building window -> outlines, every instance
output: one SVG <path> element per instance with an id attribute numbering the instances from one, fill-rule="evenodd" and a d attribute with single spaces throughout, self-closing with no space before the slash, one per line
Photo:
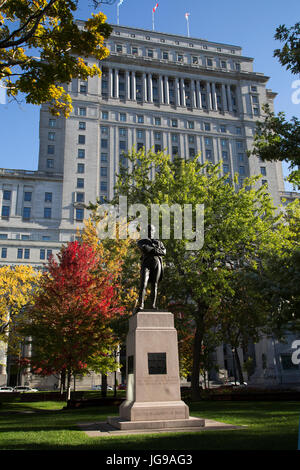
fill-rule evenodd
<path id="1" fill-rule="evenodd" d="M 81 144 L 85 144 L 85 135 L 78 135 L 78 143 Z"/>
<path id="2" fill-rule="evenodd" d="M 205 144 L 205 146 L 211 146 L 212 144 L 212 138 L 210 137 L 206 137 L 204 138 Z"/>
<path id="3" fill-rule="evenodd" d="M 106 171 L 108 170 L 107 167 L 101 167 L 100 169 L 100 173 L 102 177 L 107 177 L 108 172 Z"/>
<path id="4" fill-rule="evenodd" d="M 3 200 L 10 201 L 11 199 L 11 191 L 9 190 L 4 190 L 3 193 Z"/>
<path id="5" fill-rule="evenodd" d="M 54 159 L 47 159 L 47 160 L 46 164 L 47 168 L 51 169 L 54 168 Z"/>
<path id="6" fill-rule="evenodd" d="M 78 149 L 78 158 L 84 159 L 85 157 L 85 149 Z"/>
<path id="7" fill-rule="evenodd" d="M 152 49 L 148 49 L 148 56 L 149 58 L 153 58 L 153 50 Z"/>
<path id="8" fill-rule="evenodd" d="M 2 210 L 1 215 L 2 215 L 2 219 L 8 219 L 10 215 L 10 207 L 8 206 L 2 206 Z"/>
<path id="9" fill-rule="evenodd" d="M 255 104 L 259 104 L 259 101 L 258 96 L 254 95 L 252 95 L 252 103 Z"/>
<path id="10" fill-rule="evenodd" d="M 178 141 L 178 134 L 172 134 L 171 136 L 171 140 L 173 143 L 177 143 Z"/>
<path id="11" fill-rule="evenodd" d="M 102 162 L 106 162 L 108 161 L 108 157 L 107 153 L 101 153 L 101 159 L 100 157 L 101 161 Z"/>
<path id="12" fill-rule="evenodd" d="M 30 236 L 25 234 L 22 234 L 21 237 L 22 240 L 29 240 L 30 238 Z"/>
<path id="13" fill-rule="evenodd" d="M 86 130 L 86 122 L 81 122 L 83 121 L 79 122 L 79 129 L 82 130 Z"/>
<path id="14" fill-rule="evenodd" d="M 188 129 L 194 129 L 194 121 L 188 121 Z"/>
<path id="15" fill-rule="evenodd" d="M 210 67 L 214 66 L 213 65 L 213 60 L 211 58 L 207 58 L 206 61 L 206 65 Z"/>
<path id="16" fill-rule="evenodd" d="M 84 179 L 82 178 L 77 178 L 77 188 L 84 188 Z"/>
<path id="17" fill-rule="evenodd" d="M 257 86 L 251 86 L 251 92 L 257 92 Z"/>
<path id="18" fill-rule="evenodd" d="M 205 155 L 207 160 L 211 160 L 212 158 L 212 150 L 208 149 L 205 150 Z"/>
<path id="19" fill-rule="evenodd" d="M 55 139 L 55 132 L 48 132 L 48 140 L 54 141 Z"/>
<path id="20" fill-rule="evenodd" d="M 47 251 L 47 257 L 48 261 L 49 259 L 52 255 L 52 251 L 53 250 L 49 249 Z"/>
<path id="21" fill-rule="evenodd" d="M 101 181 L 100 184 L 100 189 L 102 192 L 106 192 L 107 190 L 107 182 L 105 181 Z"/>
<path id="22" fill-rule="evenodd" d="M 132 51 L 131 49 L 133 55 L 137 55 L 138 53 L 138 48 L 136 47 L 132 47 Z"/>
<path id="23" fill-rule="evenodd" d="M 84 217 L 84 209 L 80 208 L 76 208 L 76 221 L 83 221 Z"/>
<path id="24" fill-rule="evenodd" d="M 7 239 L 8 237 L 8 235 L 6 234 L 0 234 L 0 240 Z"/>
<path id="25" fill-rule="evenodd" d="M 45 207 L 44 210 L 44 218 L 51 219 L 51 214 L 52 212 L 51 208 L 47 207 Z"/>
<path id="26" fill-rule="evenodd" d="M 102 119 L 107 120 L 108 118 L 108 112 L 106 111 L 102 111 Z"/>
<path id="27" fill-rule="evenodd" d="M 267 175 L 266 168 L 267 167 L 260 167 L 260 171 L 261 175 L 266 176 Z"/>
<path id="28" fill-rule="evenodd" d="M 104 135 L 108 135 L 108 127 L 106 126 L 101 126 L 101 134 Z"/>
<path id="29" fill-rule="evenodd" d="M 227 67 L 227 62 L 225 61 L 221 61 L 221 68 L 226 69 Z"/>
<path id="30" fill-rule="evenodd" d="M 127 136 L 126 135 L 126 129 L 124 128 L 119 128 L 119 135 L 123 137 Z"/>
<path id="31" fill-rule="evenodd" d="M 222 133 L 226 133 L 226 126 L 225 125 L 221 125 L 220 128 L 220 132 Z"/>
<path id="32" fill-rule="evenodd" d="M 227 148 L 228 141 L 226 140 L 228 139 L 221 139 L 221 147 L 223 148 Z"/>
<path id="33" fill-rule="evenodd" d="M 52 192 L 45 192 L 45 202 L 52 202 Z"/>
<path id="34" fill-rule="evenodd" d="M 85 172 L 85 165 L 81 163 L 78 163 L 77 166 L 77 173 L 81 173 L 81 174 Z"/>
<path id="35" fill-rule="evenodd" d="M 42 240 L 45 241 L 50 241 L 51 237 L 49 236 L 42 236 Z"/>
<path id="36" fill-rule="evenodd" d="M 137 145 L 137 151 L 145 149 L 144 148 L 144 143 L 142 142 L 138 142 Z"/>
<path id="37" fill-rule="evenodd" d="M 55 152 L 55 146 L 53 145 L 48 145 L 47 148 L 47 152 L 49 155 L 53 155 Z"/>
<path id="38" fill-rule="evenodd" d="M 157 153 L 161 151 L 161 145 L 159 144 L 155 144 L 155 153 Z"/>
<path id="39" fill-rule="evenodd" d="M 154 136 L 155 140 L 161 140 L 161 132 L 154 132 Z"/>
<path id="40" fill-rule="evenodd" d="M 49 127 L 55 128 L 56 126 L 56 119 L 49 119 L 49 124 L 48 122 Z"/>
<path id="41" fill-rule="evenodd" d="M 177 61 L 179 62 L 183 62 L 183 55 L 182 54 L 178 54 L 177 57 Z"/>
<path id="42" fill-rule="evenodd" d="M 178 120 L 176 119 L 172 119 L 171 122 L 171 126 L 174 127 L 178 127 Z"/>
<path id="43" fill-rule="evenodd" d="M 116 52 L 121 53 L 123 52 L 123 46 L 121 44 L 117 44 L 116 47 Z"/>
<path id="44" fill-rule="evenodd" d="M 229 171 L 229 165 L 227 164 L 223 164 L 223 171 L 224 173 L 228 173 Z"/>
<path id="45" fill-rule="evenodd" d="M 142 130 L 137 130 L 137 138 L 140 139 L 144 138 L 144 131 Z"/>
<path id="46" fill-rule="evenodd" d="M 189 149 L 189 157 L 192 158 L 195 156 L 195 149 L 191 147 Z"/>
<path id="47" fill-rule="evenodd" d="M 144 123 L 144 116 L 142 115 L 138 115 L 137 118 L 137 122 L 140 123 Z"/>
<path id="48" fill-rule="evenodd" d="M 172 149 L 172 153 L 173 157 L 174 155 L 178 155 L 178 147 L 177 146 L 173 146 Z"/>
<path id="49" fill-rule="evenodd" d="M 241 135 L 242 134 L 242 130 L 241 127 L 236 127 L 236 133 L 237 135 Z"/>
<path id="50" fill-rule="evenodd" d="M 23 249 L 19 248 L 17 250 L 17 259 L 22 259 L 23 257 Z"/>
<path id="51" fill-rule="evenodd" d="M 241 64 L 239 63 L 235 63 L 235 69 L 238 71 L 242 70 L 241 69 Z"/>
<path id="52" fill-rule="evenodd" d="M 24 207 L 23 210 L 23 219 L 26 220 L 30 219 L 31 212 L 31 208 L 29 207 Z"/>
<path id="53" fill-rule="evenodd" d="M 255 116 L 259 116 L 259 108 L 257 107 L 253 107 L 253 113 Z"/>
<path id="54" fill-rule="evenodd" d="M 108 149 L 108 140 L 106 139 L 101 139 L 101 147 L 106 149 L 107 147 Z"/>
<path id="55" fill-rule="evenodd" d="M 241 175 L 245 175 L 245 167 L 243 166 L 239 166 L 239 174 Z"/>
<path id="56" fill-rule="evenodd" d="M 76 195 L 76 202 L 82 203 L 83 201 L 84 203 L 84 193 L 82 192 L 77 192 Z"/>
<path id="57" fill-rule="evenodd" d="M 238 158 L 239 162 L 243 162 L 244 160 L 244 154 L 242 153 L 238 153 Z"/>
<path id="58" fill-rule="evenodd" d="M 264 186 L 268 187 L 268 181 L 264 179 L 262 181 L 262 186 Z"/>
<path id="59" fill-rule="evenodd" d="M 30 202 L 32 199 L 32 192 L 26 192 L 28 191 L 24 192 L 24 201 Z"/>
<path id="60" fill-rule="evenodd" d="M 206 131 L 210 131 L 211 129 L 211 124 L 209 123 L 204 123 L 204 130 Z"/>
<path id="61" fill-rule="evenodd" d="M 126 122 L 126 113 L 120 113 L 120 121 L 122 122 Z"/>
<path id="62" fill-rule="evenodd" d="M 40 260 L 45 260 L 45 249 L 40 249 Z"/>
<path id="63" fill-rule="evenodd" d="M 24 248 L 24 259 L 30 259 L 30 249 L 26 248 L 25 250 Z"/>
<path id="64" fill-rule="evenodd" d="M 243 148 L 243 142 L 241 141 L 237 141 L 236 144 L 238 150 L 242 150 Z"/>
<path id="65" fill-rule="evenodd" d="M 222 159 L 224 160 L 228 160 L 228 152 L 223 150 L 222 153 Z"/>
<path id="66" fill-rule="evenodd" d="M 155 123 L 154 121 L 155 125 L 160 126 L 161 124 L 161 118 L 159 117 L 155 117 Z"/>
<path id="67" fill-rule="evenodd" d="M 87 93 L 87 85 L 86 83 L 82 83 L 81 85 L 80 83 L 80 93 Z M 80 108 L 83 109 L 85 108 Z"/>
<path id="68" fill-rule="evenodd" d="M 119 144 L 119 149 L 125 151 L 126 149 L 126 141 L 120 141 Z"/>
<path id="69" fill-rule="evenodd" d="M 86 107 L 80 107 L 79 110 L 79 115 L 82 116 L 86 116 L 87 112 Z"/>
<path id="70" fill-rule="evenodd" d="M 7 249 L 6 247 L 2 247 L 1 252 L 1 258 L 7 258 Z"/>
<path id="71" fill-rule="evenodd" d="M 195 136 L 193 135 L 189 135 L 188 138 L 188 142 L 192 144 L 195 142 Z"/>
<path id="72" fill-rule="evenodd" d="M 192 63 L 194 64 L 198 64 L 198 57 L 194 56 L 192 58 Z"/>

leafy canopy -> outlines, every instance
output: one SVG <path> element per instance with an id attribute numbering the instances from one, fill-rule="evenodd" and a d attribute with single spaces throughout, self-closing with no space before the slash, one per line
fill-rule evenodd
<path id="1" fill-rule="evenodd" d="M 106 16 L 100 12 L 88 19 L 83 27 L 76 23 L 73 15 L 77 7 L 77 2 L 70 0 L 2 0 L 0 4 L 0 80 L 2 79 L 6 88 L 8 96 L 17 97 L 19 93 L 25 93 L 26 103 L 37 104 L 50 102 L 50 111 L 56 115 L 62 114 L 67 118 L 72 110 L 71 97 L 61 84 L 71 83 L 72 78 L 79 78 L 83 80 L 96 75 L 101 76 L 101 70 L 97 64 L 90 66 L 85 63 L 85 58 L 92 57 L 100 61 L 109 55 L 109 50 L 103 46 L 103 42 L 110 34 L 112 29 L 106 22 Z"/>

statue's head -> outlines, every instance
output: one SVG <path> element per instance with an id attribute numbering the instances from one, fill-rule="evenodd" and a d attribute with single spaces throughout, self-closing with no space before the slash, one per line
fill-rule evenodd
<path id="1" fill-rule="evenodd" d="M 155 235 L 156 231 L 156 230 L 154 225 L 150 225 L 149 223 L 148 228 L 148 238 L 149 238 L 153 239 Z"/>

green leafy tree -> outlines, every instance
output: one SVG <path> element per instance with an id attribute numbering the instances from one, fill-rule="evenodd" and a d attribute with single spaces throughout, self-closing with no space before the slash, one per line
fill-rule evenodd
<path id="1" fill-rule="evenodd" d="M 17 97 L 19 93 L 25 93 L 26 103 L 37 104 L 49 102 L 51 112 L 56 115 L 63 114 L 67 118 L 72 110 L 72 101 L 70 96 L 61 84 L 71 83 L 72 78 L 79 77 L 84 80 L 95 75 L 101 76 L 101 71 L 98 65 L 87 66 L 84 59 L 91 56 L 100 61 L 109 55 L 109 50 L 103 46 L 104 39 L 110 35 L 112 29 L 106 22 L 106 16 L 102 13 L 93 14 L 86 22 L 84 28 L 77 24 L 73 15 L 77 7 L 77 0 L 0 0 L 0 76 L 6 88 L 8 96 Z"/>
<path id="2" fill-rule="evenodd" d="M 289 163 L 290 174 L 288 180 L 298 188 L 300 187 L 300 172 L 299 168 L 300 162 L 300 122 L 295 116 L 289 121 L 287 121 L 284 112 L 279 112 L 277 116 L 270 108 L 267 104 L 263 106 L 264 116 L 264 120 L 257 123 L 257 131 L 255 136 L 253 149 L 248 155 L 257 155 L 264 161 L 285 161 Z M 285 25 L 281 25 L 276 29 L 275 39 L 283 43 L 282 49 L 278 48 L 274 51 L 274 55 L 285 68 L 295 75 L 300 73 L 300 24 L 299 22 L 289 29 Z"/>
<path id="3" fill-rule="evenodd" d="M 233 296 L 235 292 L 233 280 L 235 269 L 242 269 L 246 266 L 257 267 L 260 251 L 281 218 L 281 214 L 276 215 L 270 196 L 264 187 L 253 189 L 257 178 L 246 179 L 243 186 L 239 190 L 237 177 L 233 182 L 228 181 L 228 175 L 221 175 L 221 165 L 200 164 L 197 158 L 185 161 L 179 158 L 172 159 L 163 153 L 146 152 L 142 150 L 128 155 L 131 170 L 121 169 L 116 187 L 116 204 L 120 195 L 127 195 L 128 204 L 141 203 L 150 208 L 151 204 L 168 205 L 178 204 L 183 211 L 185 204 L 190 204 L 193 209 L 193 227 L 195 231 L 195 211 L 197 204 L 205 204 L 204 245 L 199 249 L 187 249 L 187 245 L 190 241 L 184 233 L 182 239 L 174 239 L 174 226 L 171 222 L 171 237 L 164 241 L 167 249 L 166 264 L 166 274 L 161 285 L 161 298 L 165 306 L 171 307 L 173 302 L 182 305 L 182 312 L 187 321 L 192 321 L 194 329 L 193 344 L 192 389 L 195 398 L 199 396 L 199 374 L 202 364 L 202 352 L 206 335 L 218 325 L 219 311 L 224 295 Z M 154 177 L 150 179 L 151 171 Z"/>

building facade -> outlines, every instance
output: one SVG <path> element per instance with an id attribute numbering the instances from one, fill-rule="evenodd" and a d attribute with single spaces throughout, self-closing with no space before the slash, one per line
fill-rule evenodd
<path id="1" fill-rule="evenodd" d="M 277 162 L 261 162 L 255 157 L 248 158 L 246 152 L 251 149 L 257 120 L 261 117 L 262 104 L 267 103 L 272 107 L 276 94 L 267 88 L 268 77 L 253 70 L 253 59 L 242 55 L 241 47 L 198 39 L 114 25 L 113 32 L 106 43 L 111 55 L 99 64 L 102 70 L 102 78 L 94 77 L 84 81 L 75 78 L 66 88 L 72 96 L 74 110 L 68 119 L 54 117 L 49 113 L 47 105 L 41 106 L 39 162 L 37 171 L 0 169 L 1 180 L 0 203 L 1 210 L 0 233 L 0 264 L 28 263 L 41 266 L 50 254 L 58 251 L 62 243 L 74 240 L 88 214 L 83 205 L 91 201 L 112 197 L 120 164 L 128 165 L 125 154 L 133 148 L 158 151 L 165 150 L 168 154 L 191 158 L 198 154 L 201 161 L 222 162 L 223 171 L 230 179 L 237 172 L 241 181 L 248 176 L 262 174 L 262 179 L 257 184 L 267 184 L 275 204 L 279 206 L 284 187 L 281 164 Z M 91 66 L 97 62 L 90 57 L 87 62 Z M 80 27 L 84 27 L 84 22 L 79 22 Z"/>

